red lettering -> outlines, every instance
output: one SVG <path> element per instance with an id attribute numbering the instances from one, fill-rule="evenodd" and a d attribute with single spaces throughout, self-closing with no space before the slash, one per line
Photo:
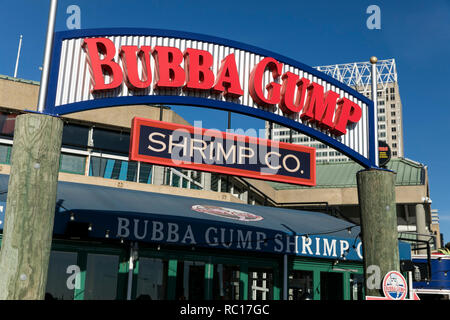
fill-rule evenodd
<path id="1" fill-rule="evenodd" d="M 211 89 L 214 84 L 215 77 L 213 72 L 211 68 L 213 64 L 213 58 L 212 54 L 207 51 L 194 49 L 186 49 L 184 53 L 184 61 L 186 76 L 186 83 L 185 87 L 189 89 L 200 89 L 204 90 Z"/>
<path id="2" fill-rule="evenodd" d="M 114 89 L 120 86 L 123 80 L 122 69 L 118 63 L 114 62 L 114 58 L 116 50 L 113 42 L 106 38 L 89 38 L 84 40 L 82 47 L 87 54 L 87 60 L 91 75 L 92 93 L 113 89 Z M 111 76 L 112 80 L 107 84 L 104 76 L 105 75 Z M 103 59 L 100 58 L 100 55 L 104 55 Z"/>
<path id="3" fill-rule="evenodd" d="M 144 89 L 150 86 L 152 81 L 150 59 L 151 46 L 142 46 L 139 50 L 137 46 L 122 46 L 119 55 L 122 60 L 125 77 L 125 82 L 127 86 L 130 90 L 135 90 Z M 138 74 L 138 58 L 142 64 L 142 81 Z"/>
<path id="4" fill-rule="evenodd" d="M 221 65 L 218 72 L 216 81 L 213 88 L 216 91 L 224 92 L 223 93 L 224 96 L 238 97 L 243 95 L 243 91 L 240 84 L 239 76 L 237 68 L 234 53 L 230 54 L 221 61 Z"/>
<path id="5" fill-rule="evenodd" d="M 264 73 L 267 68 L 272 74 L 273 79 L 275 80 L 281 75 L 282 69 L 283 64 L 278 62 L 274 58 L 266 57 L 257 64 L 253 69 L 250 75 L 250 81 L 249 91 L 251 96 L 256 103 L 263 106 L 272 106 L 278 104 L 280 101 L 281 89 L 281 85 L 274 82 L 270 82 L 266 87 L 268 93 L 266 98 L 264 95 L 262 86 Z"/>
<path id="6" fill-rule="evenodd" d="M 154 85 L 155 89 L 163 87 L 171 88 L 175 88 L 183 86 L 185 82 L 185 74 L 184 69 L 180 66 L 183 61 L 183 54 L 179 49 L 174 47 L 170 47 L 156 46 L 154 49 L 152 54 L 155 60 L 155 83 Z"/>
<path id="7" fill-rule="evenodd" d="M 346 98 L 341 98 L 337 103 L 338 106 L 336 112 L 334 123 L 334 127 L 332 131 L 335 135 L 341 135 L 346 134 L 347 131 L 346 128 L 349 122 L 352 123 L 357 123 L 361 119 L 362 113 L 361 107 L 355 103 Z"/>
<path id="8" fill-rule="evenodd" d="M 305 99 L 306 94 L 306 90 L 310 82 L 307 78 L 303 78 L 299 80 L 299 76 L 294 74 L 290 72 L 286 72 L 282 77 L 283 83 L 281 89 L 281 100 L 279 106 L 283 113 L 288 114 L 296 113 L 300 112 L 303 107 Z"/>
<path id="9" fill-rule="evenodd" d="M 313 82 L 307 88 L 308 92 L 306 102 L 304 107 L 303 112 L 300 117 L 309 121 L 310 122 L 316 122 L 322 127 L 328 129 L 332 129 L 334 125 L 333 122 L 333 117 L 335 110 L 336 106 L 336 102 L 339 96 L 338 94 L 332 91 L 327 91 L 324 96 L 324 90 L 323 86 Z"/>

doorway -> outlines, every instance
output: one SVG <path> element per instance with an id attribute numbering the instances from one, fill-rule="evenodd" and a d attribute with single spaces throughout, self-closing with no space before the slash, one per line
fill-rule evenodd
<path id="1" fill-rule="evenodd" d="M 343 300 L 343 274 L 335 272 L 320 272 L 320 296 L 321 300 Z"/>

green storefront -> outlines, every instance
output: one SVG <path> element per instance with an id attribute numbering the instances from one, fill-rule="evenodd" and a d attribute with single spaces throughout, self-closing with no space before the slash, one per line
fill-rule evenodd
<path id="1" fill-rule="evenodd" d="M 157 248 L 143 245 L 138 248 L 132 267 L 130 260 L 130 251 L 127 245 L 115 245 L 111 243 L 83 242 L 55 240 L 51 255 L 47 287 L 47 291 L 54 299 L 72 299 L 79 300 L 102 299 L 124 299 L 212 300 L 283 300 L 283 279 L 284 257 L 269 255 L 265 256 L 222 252 L 198 249 L 193 251 L 180 248 Z M 292 257 L 288 257 L 288 287 L 287 294 L 289 300 L 357 300 L 363 298 L 363 271 L 361 263 L 341 262 L 334 266 L 334 261 Z"/>
<path id="2" fill-rule="evenodd" d="M 359 240 L 359 227 L 348 222 L 320 213 L 241 204 L 66 182 L 59 182 L 52 249 L 47 282 L 47 298 L 84 300 L 101 299 L 236 300 L 282 300 L 324 299 L 349 300 L 363 299 L 363 271 Z M 8 175 L 0 175 L 0 186 L 7 189 Z M 3 228 L 4 215 L 0 216 L 0 228 Z M 6 194 L 0 199 L 5 207 Z"/>

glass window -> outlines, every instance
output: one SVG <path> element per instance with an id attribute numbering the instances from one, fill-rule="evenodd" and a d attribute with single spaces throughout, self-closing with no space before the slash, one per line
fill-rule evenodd
<path id="1" fill-rule="evenodd" d="M 239 266 L 227 265 L 222 264 L 214 265 L 213 286 L 213 300 L 239 300 L 240 298 L 239 294 L 240 282 L 240 270 Z"/>
<path id="2" fill-rule="evenodd" d="M 90 162 L 90 169 L 89 175 L 92 176 L 101 177 L 109 179 L 113 179 L 125 181 L 136 181 L 137 169 L 137 162 L 112 159 L 92 156 Z"/>
<path id="3" fill-rule="evenodd" d="M 86 149 L 88 145 L 88 141 L 89 133 L 90 128 L 89 127 L 71 124 L 64 124 L 63 131 L 62 142 L 62 146 L 69 147 L 76 147 Z"/>
<path id="4" fill-rule="evenodd" d="M 343 300 L 343 277 L 342 273 L 332 272 L 320 272 L 320 292 L 321 300 Z"/>
<path id="5" fill-rule="evenodd" d="M 119 261 L 119 257 L 110 255 L 98 254 L 88 254 L 87 260 L 87 264 L 84 300 L 112 300 L 116 299 L 117 289 L 117 284 Z"/>
<path id="6" fill-rule="evenodd" d="M 93 130 L 93 138 L 94 148 L 99 150 L 128 155 L 129 152 L 130 134 L 125 132 L 119 132 L 110 130 L 95 128 Z"/>
<path id="7" fill-rule="evenodd" d="M 211 175 L 211 190 L 214 191 L 218 192 L 219 190 L 219 183 L 220 175 L 213 173 Z"/>
<path id="8" fill-rule="evenodd" d="M 394 119 L 392 119 L 391 122 L 391 124 L 396 124 L 396 120 Z"/>
<path id="9" fill-rule="evenodd" d="M 205 266 L 204 262 L 192 261 L 182 261 L 178 260 L 177 269 L 176 300 L 204 300 L 205 296 L 205 285 L 204 287 L 205 279 L 204 281 L 205 273 Z"/>
<path id="10" fill-rule="evenodd" d="M 59 300 L 74 300 L 74 293 L 75 289 L 80 289 L 81 284 L 79 274 L 80 269 L 77 265 L 77 253 L 71 252 L 51 251 L 49 265 L 45 299 L 50 300 L 54 299 Z"/>
<path id="11" fill-rule="evenodd" d="M 13 137 L 15 124 L 15 120 L 18 114 L 14 114 L 0 113 L 0 136 L 7 137 Z"/>
<path id="12" fill-rule="evenodd" d="M 364 276 L 361 274 L 350 274 L 350 299 L 353 300 L 363 300 L 363 290 Z"/>
<path id="13" fill-rule="evenodd" d="M 396 135 L 392 135 L 392 140 L 396 140 L 397 138 L 397 136 Z"/>
<path id="14" fill-rule="evenodd" d="M 10 164 L 11 150 L 11 146 L 5 145 L 0 145 L 0 163 L 3 164 Z"/>
<path id="15" fill-rule="evenodd" d="M 248 273 L 249 279 L 248 287 L 249 293 L 249 300 L 273 300 L 273 271 L 270 269 L 249 269 L 249 275 Z"/>
<path id="16" fill-rule="evenodd" d="M 179 175 L 178 175 L 173 171 L 171 171 L 172 175 L 172 184 L 170 184 L 174 187 L 180 187 L 180 185 L 181 179 Z"/>
<path id="17" fill-rule="evenodd" d="M 313 286 L 313 271 L 303 271 L 297 270 L 290 273 L 289 278 L 289 300 L 313 300 L 313 293 L 314 295 Z"/>
<path id="18" fill-rule="evenodd" d="M 152 182 L 152 169 L 154 167 L 150 164 L 144 163 L 140 163 L 139 181 L 140 183 L 144 183 L 151 184 Z"/>
<path id="19" fill-rule="evenodd" d="M 160 259 L 152 258 L 148 258 L 140 257 L 138 263 L 138 270 L 136 299 L 139 300 L 143 299 L 156 300 L 161 300 L 166 298 L 167 279 L 168 271 L 168 261 Z"/>
<path id="20" fill-rule="evenodd" d="M 84 175 L 85 171 L 86 157 L 77 155 L 65 154 L 62 153 L 60 157 L 60 171 L 63 172 L 78 174 Z"/>

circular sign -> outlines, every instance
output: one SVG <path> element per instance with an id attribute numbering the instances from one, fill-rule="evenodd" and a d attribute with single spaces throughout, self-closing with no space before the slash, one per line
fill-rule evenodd
<path id="1" fill-rule="evenodd" d="M 407 292 L 407 283 L 403 275 L 398 272 L 394 271 L 390 271 L 385 275 L 383 282 L 383 291 L 386 298 L 393 300 L 404 300 L 406 296 Z"/>
<path id="2" fill-rule="evenodd" d="M 263 220 L 263 217 L 247 212 L 239 210 L 228 208 L 209 205 L 193 205 L 191 210 L 217 216 L 236 220 L 243 221 L 258 221 Z"/>
<path id="3" fill-rule="evenodd" d="M 391 157 L 391 150 L 389 146 L 386 142 L 380 140 L 379 142 L 378 140 L 378 150 L 379 166 L 382 167 L 384 166 L 390 161 Z"/>

